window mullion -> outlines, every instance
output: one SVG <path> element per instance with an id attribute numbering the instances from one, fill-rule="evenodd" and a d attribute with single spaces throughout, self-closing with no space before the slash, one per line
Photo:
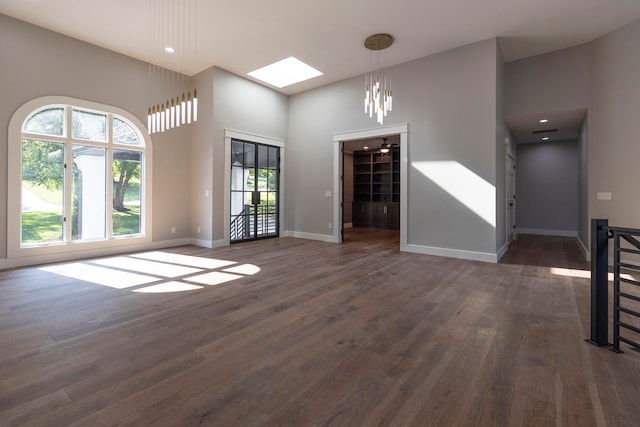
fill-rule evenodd
<path id="1" fill-rule="evenodd" d="M 69 137 L 69 133 L 71 128 L 72 119 L 71 112 L 71 107 L 67 106 L 65 114 L 65 127 L 67 131 L 67 137 L 64 148 L 64 163 L 65 167 L 63 173 L 64 173 L 63 188 L 64 207 L 63 236 L 63 241 L 68 242 L 72 241 L 72 229 L 73 189 L 73 152 L 72 154 L 73 145 Z"/>
<path id="2" fill-rule="evenodd" d="M 107 150 L 107 162 L 105 170 L 106 176 L 106 198 L 107 196 L 106 205 L 107 210 L 105 218 L 106 218 L 106 228 L 107 238 L 110 239 L 113 237 L 113 168 L 113 147 L 111 143 L 110 143 Z"/>

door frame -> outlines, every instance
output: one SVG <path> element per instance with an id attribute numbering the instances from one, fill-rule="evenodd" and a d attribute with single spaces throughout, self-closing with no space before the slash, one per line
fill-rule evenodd
<path id="1" fill-rule="evenodd" d="M 279 202 L 278 206 L 279 214 L 279 229 L 281 233 L 283 229 L 284 196 L 283 198 L 284 191 L 283 179 L 285 168 L 285 158 L 284 154 L 285 146 L 285 140 L 229 129 L 224 129 L 224 154 L 225 158 L 224 165 L 224 208 L 223 235 L 224 245 L 231 245 L 230 237 L 231 187 L 231 140 L 236 139 L 259 144 L 274 146 L 280 148 L 280 163 L 278 196 Z"/>
<path id="2" fill-rule="evenodd" d="M 506 193 L 505 214 L 506 242 L 507 246 L 513 241 L 517 240 L 516 215 L 517 202 L 516 197 L 516 178 L 517 164 L 515 155 L 508 147 L 506 151 L 505 161 L 506 163 L 505 168 L 506 172 L 505 181 L 505 195 Z M 509 191 L 510 187 L 514 196 L 513 217 L 513 224 L 510 220 L 510 209 L 509 205 L 511 198 Z M 512 179 L 511 182 L 509 172 L 513 164 L 513 170 Z M 509 230 L 509 225 L 513 226 Z"/>
<path id="3" fill-rule="evenodd" d="M 333 140 L 334 144 L 333 169 L 334 167 L 333 188 L 333 232 L 332 241 L 338 243 L 343 242 L 343 205 L 342 176 L 344 167 L 343 163 L 342 146 L 341 142 L 356 140 L 387 137 L 391 135 L 400 135 L 400 251 L 407 251 L 407 223 L 408 153 L 408 123 L 400 123 L 402 124 L 381 126 L 363 130 L 334 133 Z"/>

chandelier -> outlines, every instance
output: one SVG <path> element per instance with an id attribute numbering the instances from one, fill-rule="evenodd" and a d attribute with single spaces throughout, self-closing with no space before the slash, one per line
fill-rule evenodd
<path id="1" fill-rule="evenodd" d="M 376 34 L 368 37 L 363 44 L 370 52 L 370 73 L 365 76 L 365 93 L 364 106 L 365 114 L 369 114 L 370 118 L 376 117 L 376 121 L 381 125 L 388 112 L 392 110 L 392 94 L 390 80 L 384 71 L 386 64 L 386 53 L 383 51 L 393 44 L 393 38 L 388 34 Z"/>
<path id="2" fill-rule="evenodd" d="M 191 75 L 195 74 L 196 34 L 196 0 L 149 0 L 149 74 L 154 81 L 168 84 L 176 90 L 177 95 L 169 99 L 161 100 L 148 108 L 147 123 L 147 129 L 150 134 L 160 132 L 196 122 L 198 118 L 198 101 L 197 90 L 191 87 Z"/>

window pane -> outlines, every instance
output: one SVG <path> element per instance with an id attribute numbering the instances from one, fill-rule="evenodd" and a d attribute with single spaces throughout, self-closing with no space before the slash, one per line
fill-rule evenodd
<path id="1" fill-rule="evenodd" d="M 34 245 L 46 243 L 59 242 L 63 240 L 63 202 L 64 166 L 64 145 L 60 143 L 55 143 L 31 140 L 24 140 L 22 144 L 21 227 L 22 234 L 21 245 Z"/>
<path id="2" fill-rule="evenodd" d="M 268 167 L 271 169 L 276 169 L 278 166 L 278 162 L 277 164 L 278 158 L 278 154 L 279 148 L 277 147 L 269 147 L 269 154 Z"/>
<path id="3" fill-rule="evenodd" d="M 61 107 L 56 107 L 43 110 L 40 111 L 29 118 L 24 125 L 24 131 L 27 132 L 41 134 L 62 136 L 64 129 L 64 109 Z"/>
<path id="4" fill-rule="evenodd" d="M 141 179 L 141 166 L 142 154 L 136 151 L 114 150 L 112 167 L 113 175 L 113 211 L 112 215 L 114 236 L 140 234 L 141 230 L 141 188 L 142 184 Z"/>
<path id="5" fill-rule="evenodd" d="M 269 165 L 268 159 L 269 155 L 269 147 L 261 145 L 258 145 L 258 167 L 261 168 L 267 168 Z"/>
<path id="6" fill-rule="evenodd" d="M 106 141 L 106 115 L 102 114 L 76 110 L 73 110 L 72 115 L 72 138 L 103 142 Z"/>
<path id="7" fill-rule="evenodd" d="M 113 117 L 113 142 L 118 144 L 135 145 L 142 145 L 137 133 L 132 126 L 120 119 Z"/>
<path id="8" fill-rule="evenodd" d="M 72 240 L 80 240 L 99 239 L 105 237 L 106 211 L 106 149 L 93 147 L 73 145 L 73 181 L 72 190 L 73 194 L 72 215 Z"/>

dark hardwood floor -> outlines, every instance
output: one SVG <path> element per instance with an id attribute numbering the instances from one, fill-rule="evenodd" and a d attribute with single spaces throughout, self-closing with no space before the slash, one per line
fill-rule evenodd
<path id="1" fill-rule="evenodd" d="M 348 229 L 343 245 L 289 238 L 246 243 L 211 250 L 190 246 L 154 252 L 5 271 L 0 272 L 0 425 L 17 426 L 205 425 L 214 426 L 523 426 L 637 426 L 640 421 L 640 355 L 632 350 L 620 355 L 585 343 L 589 330 L 589 279 L 584 277 L 588 267 L 574 239 L 520 236 L 498 265 L 400 252 L 397 231 Z"/>

